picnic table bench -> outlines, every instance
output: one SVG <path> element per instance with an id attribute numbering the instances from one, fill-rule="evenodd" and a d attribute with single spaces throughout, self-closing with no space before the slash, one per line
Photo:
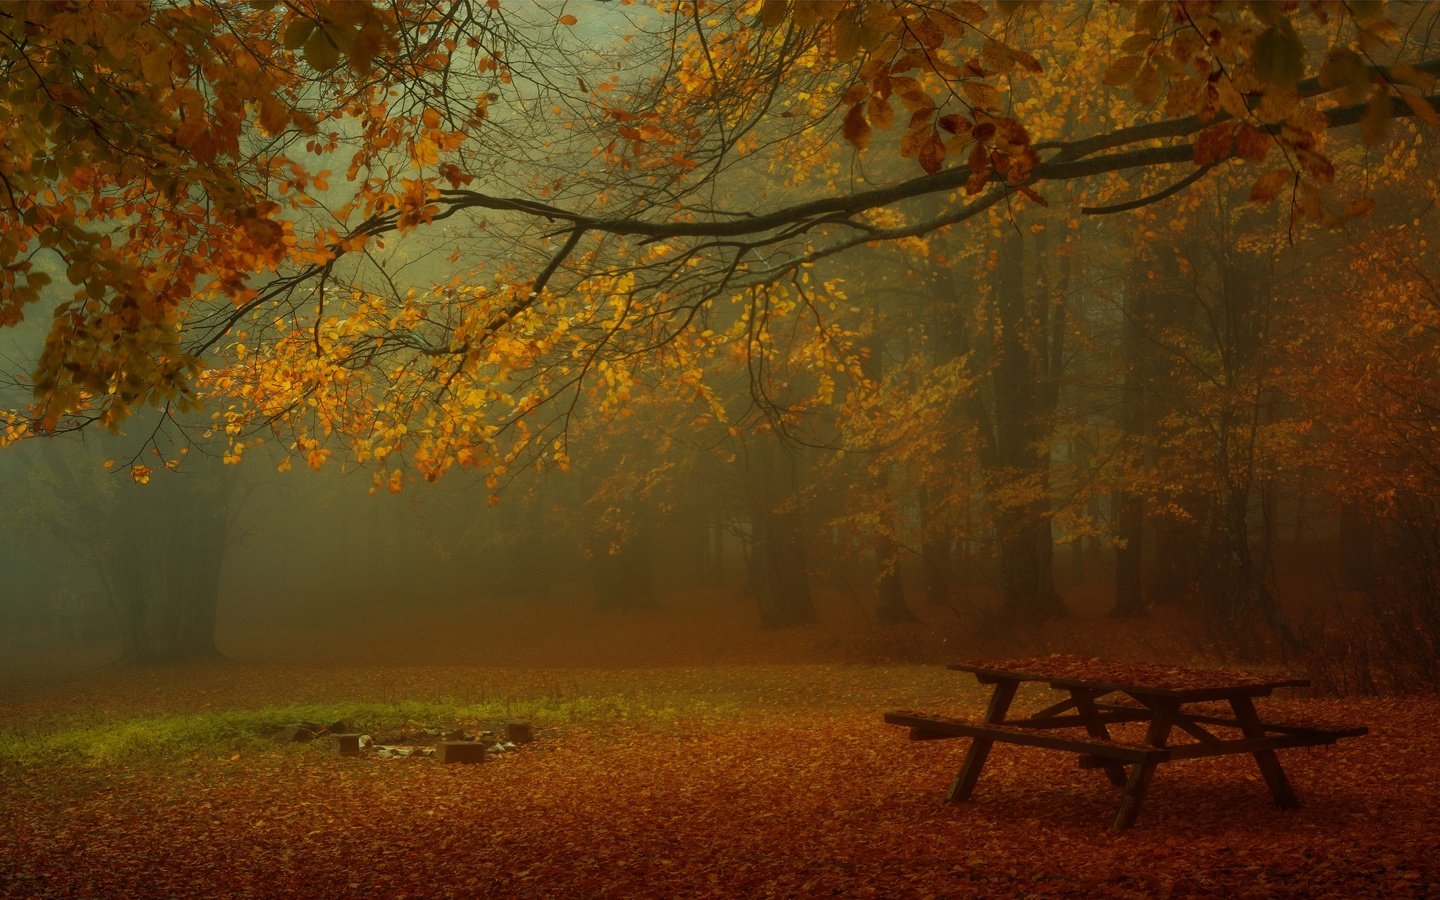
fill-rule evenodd
<path id="1" fill-rule="evenodd" d="M 1340 739 L 1368 734 L 1365 726 L 1262 720 L 1253 702 L 1278 688 L 1307 686 L 1307 680 L 1264 675 L 1128 663 L 1057 655 L 1032 658 L 951 663 L 949 669 L 973 673 L 981 683 L 994 686 L 983 721 L 973 722 L 930 713 L 902 710 L 885 714 L 885 722 L 908 727 L 913 741 L 968 737 L 972 740 L 961 769 L 948 794 L 948 802 L 963 802 L 971 796 L 994 742 L 1000 742 L 1076 753 L 1082 768 L 1100 768 L 1123 793 L 1112 827 L 1117 830 L 1133 826 L 1157 765 L 1176 760 L 1240 753 L 1252 754 L 1278 807 L 1292 810 L 1300 805 L 1274 751 L 1286 748 L 1332 744 Z M 1007 718 L 1017 690 L 1023 682 L 1040 682 L 1068 694 L 1067 698 L 1021 718 Z M 1125 723 L 1148 723 L 1144 739 L 1138 742 L 1113 739 L 1108 726 Z M 1175 729 L 1189 735 L 1189 742 L 1170 744 Z M 1240 732 L 1238 736 L 1215 734 L 1216 727 Z"/>

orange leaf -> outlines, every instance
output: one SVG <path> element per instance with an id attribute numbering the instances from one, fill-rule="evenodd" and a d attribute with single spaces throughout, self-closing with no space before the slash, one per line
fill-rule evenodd
<path id="1" fill-rule="evenodd" d="M 940 118 L 938 122 L 939 127 L 953 134 L 959 134 L 969 132 L 972 127 L 971 122 L 963 116 L 956 114 L 949 114 Z"/>
<path id="2" fill-rule="evenodd" d="M 868 117 L 873 126 L 884 129 L 889 128 L 893 122 L 893 112 L 887 98 L 871 96 L 868 103 Z"/>
<path id="3" fill-rule="evenodd" d="M 1122 86 L 1130 82 L 1135 76 L 1144 60 L 1142 56 L 1134 55 L 1121 57 L 1110 65 L 1102 79 L 1105 84 L 1112 86 Z"/>
<path id="4" fill-rule="evenodd" d="M 1020 193 L 1036 204 L 1043 207 L 1049 207 L 1048 201 L 1044 197 L 1034 190 L 1025 186 L 1019 186 L 1017 189 Z"/>
<path id="5" fill-rule="evenodd" d="M 1324 155 L 1299 147 L 1295 148 L 1296 157 L 1305 173 L 1320 182 L 1328 182 L 1334 179 L 1334 166 Z"/>
<path id="6" fill-rule="evenodd" d="M 967 99 L 972 105 L 988 111 L 994 111 L 999 110 L 1001 105 L 998 93 L 995 88 L 991 85 L 973 81 L 964 81 L 961 88 Z"/>
<path id="7" fill-rule="evenodd" d="M 785 19 L 789 11 L 785 0 L 764 0 L 758 14 L 758 19 L 763 28 L 773 28 L 781 24 Z"/>
<path id="8" fill-rule="evenodd" d="M 1230 155 L 1232 147 L 1232 136 L 1236 123 L 1227 121 L 1211 125 L 1200 132 L 1194 144 L 1193 157 L 1197 165 L 1208 165 L 1217 163 Z"/>
<path id="9" fill-rule="evenodd" d="M 857 81 L 848 88 L 842 99 L 842 103 L 847 104 L 854 104 L 864 99 L 872 93 L 872 88 L 868 83 L 861 81 Z"/>
<path id="10" fill-rule="evenodd" d="M 1285 183 L 1292 178 L 1292 172 L 1287 169 L 1276 169 L 1266 173 L 1259 178 L 1252 187 L 1249 198 L 1253 202 L 1267 203 L 1274 200 Z"/>
<path id="11" fill-rule="evenodd" d="M 863 106 L 857 102 L 850 110 L 845 117 L 842 133 L 845 139 L 855 147 L 857 151 L 862 151 L 867 147 L 871 137 L 871 127 L 865 118 Z"/>
<path id="12" fill-rule="evenodd" d="M 1034 73 L 1038 73 L 1044 71 L 1042 64 L 1032 54 L 1012 48 L 1012 52 L 1017 62 L 1026 70 Z"/>
<path id="13" fill-rule="evenodd" d="M 1250 162 L 1259 162 L 1264 160 L 1268 153 L 1272 144 L 1272 139 L 1267 135 L 1249 123 L 1242 123 L 1235 134 L 1235 150 L 1241 158 Z"/>
<path id="14" fill-rule="evenodd" d="M 920 148 L 920 166 L 926 174 L 935 174 L 945 162 L 945 145 L 935 131 L 930 131 L 930 140 Z"/>
<path id="15" fill-rule="evenodd" d="M 1418 119 L 1428 125 L 1435 126 L 1440 126 L 1440 116 L 1432 105 L 1427 99 L 1404 87 L 1398 88 L 1401 99 L 1407 104 Z"/>
<path id="16" fill-rule="evenodd" d="M 1376 201 L 1370 197 L 1365 197 L 1353 201 L 1347 205 L 1344 215 L 1347 219 L 1367 216 L 1376 208 Z"/>
<path id="17" fill-rule="evenodd" d="M 1148 107 L 1158 99 L 1164 87 L 1159 68 L 1153 64 L 1146 62 L 1131 83 L 1131 87 L 1137 102 Z"/>
<path id="18" fill-rule="evenodd" d="M 259 122 L 266 132 L 273 135 L 278 134 L 286 129 L 289 123 L 289 111 L 284 104 L 272 95 L 265 95 L 259 99 Z"/>
<path id="19" fill-rule="evenodd" d="M 1392 112 L 1392 104 L 1390 96 L 1383 86 L 1376 86 L 1366 106 L 1366 110 L 1360 123 L 1362 138 L 1367 145 L 1374 145 L 1383 140 L 1387 132 Z"/>

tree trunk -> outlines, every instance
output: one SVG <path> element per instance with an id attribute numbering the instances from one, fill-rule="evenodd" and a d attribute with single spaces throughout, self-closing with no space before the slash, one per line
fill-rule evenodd
<path id="1" fill-rule="evenodd" d="M 1373 527 L 1358 508 L 1350 504 L 1345 504 L 1341 507 L 1339 519 L 1339 550 L 1340 584 L 1347 590 L 1368 590 L 1375 587 L 1377 581 L 1374 560 Z"/>
<path id="2" fill-rule="evenodd" d="M 1262 307 L 1269 295 L 1263 271 L 1242 270 L 1231 256 L 1228 243 L 1220 247 L 1220 308 L 1215 338 L 1220 357 L 1222 384 L 1231 398 L 1220 409 L 1215 424 L 1215 470 L 1219 478 L 1219 534 L 1211 540 L 1221 552 L 1217 591 L 1222 613 L 1240 628 L 1235 632 L 1243 644 L 1248 637 L 1245 620 L 1256 614 L 1262 616 L 1289 648 L 1299 644 L 1255 561 L 1250 541 L 1249 503 L 1256 488 L 1256 440 L 1265 409 L 1263 401 L 1263 364 L 1258 355 L 1264 333 Z"/>
<path id="3" fill-rule="evenodd" d="M 919 487 L 921 518 L 921 554 L 924 594 L 927 607 L 947 607 L 952 605 L 954 592 L 953 581 L 953 543 L 949 518 L 936 514 L 936 506 L 942 502 L 926 484 L 922 483 Z"/>
<path id="4" fill-rule="evenodd" d="M 884 625 L 916 621 L 906 601 L 903 580 L 900 570 L 901 546 L 896 537 L 897 518 L 890 486 L 889 463 L 882 460 L 876 462 L 871 469 L 871 480 L 878 507 L 878 514 L 872 538 L 877 570 L 876 583 L 877 620 Z M 868 343 L 863 365 L 866 377 L 872 384 L 881 385 L 884 378 L 884 343 L 879 335 L 872 333 Z M 877 324 L 872 320 L 872 331 Z"/>
<path id="5" fill-rule="evenodd" d="M 1140 274 L 1136 272 L 1131 279 L 1124 306 L 1121 341 L 1123 373 L 1122 392 L 1119 422 L 1121 434 L 1129 452 L 1129 464 L 1132 468 L 1141 465 L 1146 419 L 1145 387 L 1150 364 L 1142 331 L 1148 324 L 1148 310 Z M 1133 617 L 1143 615 L 1146 608 L 1143 573 L 1145 516 L 1143 499 L 1129 489 L 1121 488 L 1115 492 L 1115 534 L 1118 544 L 1115 556 L 1115 603 L 1111 613 L 1112 617 Z"/>
<path id="6" fill-rule="evenodd" d="M 753 529 L 752 585 L 762 628 L 779 628 L 816 622 L 817 617 L 809 587 L 803 519 L 797 507 L 798 475 L 793 453 L 773 436 L 761 436 L 750 448 L 750 492 Z"/>
<path id="7" fill-rule="evenodd" d="M 764 579 L 758 599 L 762 628 L 778 628 L 813 623 L 817 618 L 809 588 L 805 542 L 799 514 L 793 511 L 771 512 L 762 553 L 764 560 Z"/>
<path id="8" fill-rule="evenodd" d="M 876 488 L 881 494 L 886 511 L 887 521 L 881 523 L 874 536 L 874 546 L 878 573 L 876 581 L 877 601 L 877 620 L 883 624 L 895 624 L 915 621 L 916 617 L 907 604 L 900 568 L 901 547 L 894 535 L 894 514 L 890 509 L 888 475 L 882 473 L 876 477 Z"/>
<path id="9" fill-rule="evenodd" d="M 652 561 L 652 525 L 643 515 L 614 553 L 603 537 L 597 544 L 592 555 L 592 580 L 597 598 L 597 605 L 602 608 L 651 608 L 656 605 Z"/>
<path id="10" fill-rule="evenodd" d="M 156 663 L 148 613 L 150 607 L 145 585 L 146 551 L 134 527 L 122 531 L 115 551 L 107 563 L 111 573 L 110 579 L 114 592 L 112 597 L 121 634 L 121 662 L 130 665 L 146 665 Z"/>
<path id="11" fill-rule="evenodd" d="M 172 580 L 171 603 L 178 607 L 179 629 L 177 652 L 184 660 L 213 659 L 222 657 L 215 640 L 223 565 L 228 537 L 227 511 L 223 505 L 216 509 L 209 510 L 195 522 L 187 578 Z M 187 593 L 183 596 L 175 596 L 175 587 L 178 583 Z"/>
<path id="12" fill-rule="evenodd" d="M 1053 580 L 1053 540 L 1050 512 L 1050 442 L 1048 406 L 1052 410 L 1051 349 L 1052 340 L 1050 303 L 1046 297 L 1032 303 L 1024 288 L 1023 237 L 1014 231 L 1000 246 L 994 295 L 997 337 L 996 358 L 992 373 L 994 399 L 993 422 L 994 491 L 1001 496 L 995 518 L 1000 565 L 1003 612 L 1007 618 L 1032 621 L 1061 615 L 1064 609 Z"/>
<path id="13" fill-rule="evenodd" d="M 215 639 L 222 569 L 229 536 L 230 500 L 238 480 L 235 472 L 218 468 L 214 471 L 162 477 L 161 482 L 125 488 L 130 516 L 111 566 L 113 584 L 119 605 L 123 643 L 122 661 L 133 665 L 159 665 L 221 657 Z"/>
<path id="14" fill-rule="evenodd" d="M 1110 615 L 1119 618 L 1143 616 L 1146 611 L 1146 599 L 1144 595 L 1143 563 L 1144 555 L 1144 508 L 1142 499 L 1123 491 L 1116 501 L 1116 534 L 1119 544 L 1115 553 L 1115 604 Z"/>
<path id="15" fill-rule="evenodd" d="M 714 521 L 709 526 L 710 549 L 709 554 L 709 583 L 716 585 L 724 585 L 726 572 L 725 557 L 726 551 L 725 530 L 726 524 L 721 521 Z"/>
<path id="16" fill-rule="evenodd" d="M 956 395 L 941 420 L 936 453 L 918 474 L 918 494 L 920 521 L 920 550 L 926 606 L 955 608 L 957 562 L 956 537 L 963 532 L 956 510 L 970 502 L 968 467 L 971 463 L 960 448 L 966 421 L 966 397 Z M 926 350 L 933 371 L 961 367 L 971 344 L 969 332 L 974 313 L 961 293 L 961 283 L 953 269 L 933 264 L 929 270 L 930 296 L 925 312 Z M 945 235 L 934 236 L 939 257 L 953 252 Z"/>

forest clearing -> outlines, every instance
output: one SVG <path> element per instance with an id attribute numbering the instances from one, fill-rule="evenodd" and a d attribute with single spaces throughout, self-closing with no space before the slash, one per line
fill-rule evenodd
<path id="1" fill-rule="evenodd" d="M 765 632 L 731 628 L 724 601 L 613 616 L 562 604 L 569 627 L 517 613 L 505 622 L 521 642 L 454 617 L 370 635 L 345 635 L 327 651 L 306 637 L 273 641 L 264 664 L 205 664 L 170 670 L 94 670 L 25 683 L 9 668 L 0 695 L 0 810 L 0 896 L 491 896 L 495 897 L 1030 896 L 1426 896 L 1440 880 L 1440 765 L 1432 748 L 1440 711 L 1435 697 L 1310 699 L 1298 690 L 1264 701 L 1263 710 L 1369 724 L 1370 735 L 1329 748 L 1281 751 L 1303 807 L 1278 811 L 1249 757 L 1189 760 L 1161 768 L 1139 825 L 1119 834 L 1107 829 L 1116 793 L 1100 773 L 1075 768 L 1073 759 L 1031 748 L 997 747 L 974 799 L 958 806 L 943 802 L 966 741 L 911 742 L 880 719 L 893 706 L 947 709 L 978 717 L 986 694 L 972 679 L 934 665 L 839 662 L 837 629 L 805 629 L 776 644 Z M 536 724 L 537 742 L 477 766 L 340 757 L 329 744 L 276 744 L 260 727 L 326 716 L 425 722 L 525 718 Z M 460 664 L 465 654 L 500 666 Z M 370 647 L 380 663 L 357 662 Z"/>
<path id="2" fill-rule="evenodd" d="M 1440 3 L 1360 0 L 618 0 L 6 0 L 0 3 L 0 895 L 8 897 L 1440 896 L 1440 40 Z"/>

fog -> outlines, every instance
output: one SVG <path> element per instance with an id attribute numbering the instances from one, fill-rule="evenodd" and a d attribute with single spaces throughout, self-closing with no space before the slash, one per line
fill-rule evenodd
<path id="1" fill-rule="evenodd" d="M 1377 558 L 1404 553 L 1403 530 L 1379 547 L 1337 464 L 1338 432 L 1356 424 L 1305 403 L 1304 383 L 1273 367 L 1308 365 L 1334 346 L 1303 347 L 1305 321 L 1323 308 L 1304 272 L 1334 250 L 1324 239 L 1296 247 L 1269 238 L 1240 254 L 1224 249 L 1225 234 L 1242 224 L 1262 235 L 1274 225 L 1221 197 L 1192 216 L 1181 239 L 1133 254 L 1121 245 L 1124 229 L 1087 224 L 1075 254 L 1055 256 L 1048 235 L 992 237 L 970 263 L 996 285 L 956 292 L 955 272 L 932 261 L 963 248 L 937 236 L 928 262 L 867 250 L 817 270 L 833 296 L 824 314 L 844 330 L 861 368 L 839 390 L 808 361 L 816 346 L 800 315 L 777 313 L 769 369 L 717 370 L 711 382 L 730 419 L 675 403 L 663 373 L 638 371 L 624 402 L 583 396 L 565 418 L 566 466 L 534 455 L 500 475 L 466 468 L 393 487 L 380 466 L 350 462 L 342 445 L 316 472 L 277 441 L 254 442 L 239 460 L 223 436 L 205 437 L 213 407 L 177 418 L 137 412 L 117 436 L 96 429 L 20 442 L 0 457 L 6 489 L 0 606 L 9 678 L 25 680 L 113 663 L 148 665 L 213 659 L 257 663 L 619 667 L 750 662 L 939 662 L 963 654 L 1060 650 L 1187 659 L 1208 656 L 1247 661 L 1321 650 L 1324 624 L 1364 606 Z M 1024 371 L 993 364 L 1006 350 L 983 335 L 1010 315 L 1029 316 L 1032 363 Z M 1018 309 L 992 305 L 1007 290 L 1029 299 Z M 1205 395 L 1206 380 L 1235 387 L 1221 400 Z M 719 331 L 732 314 L 721 306 L 704 324 Z M 1409 216 L 1398 198 L 1383 220 Z M 153 470 L 139 484 L 132 466 Z"/>
<path id="2" fill-rule="evenodd" d="M 109 431 L 105 412 L 4 448 L 0 621 L 17 672 L 52 653 L 62 667 L 208 660 L 469 659 L 612 665 L 759 658 L 936 662 L 960 652 L 1062 649 L 1360 667 L 1381 653 L 1407 672 L 1423 669 L 1434 613 L 1425 591 L 1436 575 L 1433 391 L 1434 144 L 1410 122 L 1330 135 L 1332 157 L 1366 175 L 1328 206 L 1299 188 L 1280 204 L 1275 176 L 1236 171 L 1162 185 L 1118 180 L 979 196 L 983 156 L 948 161 L 946 191 L 914 188 L 917 150 L 900 128 L 836 126 L 829 70 L 773 35 L 753 36 L 755 57 L 733 72 L 705 45 L 711 88 L 682 80 L 670 38 L 693 24 L 652 9 L 595 6 L 582 21 L 543 3 L 515 11 L 496 34 L 527 63 L 457 72 L 449 88 L 494 105 L 455 156 L 472 174 L 543 198 L 439 208 L 305 278 L 245 281 L 268 302 L 240 319 L 215 298 L 197 299 L 185 332 L 206 352 L 200 409 L 151 393 Z M 900 186 L 894 201 L 733 245 L 658 231 L 554 226 L 564 206 L 649 222 L 655 210 L 687 210 L 729 222 L 818 197 Z M 1116 112 L 1062 89 L 1090 44 L 1048 49 L 1046 74 L 1013 96 L 1065 108 L 1046 134 L 1060 148 L 1111 126 Z M 53 286 L 3 336 L 8 408 L 25 409 L 51 313 L 69 301 Z M 357 182 L 336 177 L 294 221 L 318 229 L 333 208 L 365 196 Z M 340 122 L 313 162 L 339 168 L 364 132 L 358 120 Z M 1027 60 L 988 42 L 989 64 L 1006 70 Z M 62 281 L 58 257 L 38 256 L 34 266 Z M 1001 126 L 998 140 L 1026 146 L 1025 131 Z M 841 162 L 800 165 L 833 144 Z M 698 90 L 695 110 L 663 91 Z M 655 110 L 688 116 L 682 135 Z M 628 99 L 592 107 L 592 91 Z M 777 76 L 756 87 L 750 69 Z"/>
<path id="3" fill-rule="evenodd" d="M 1136 3 L 889 0 L 386 0 L 122 2 L 0 4 L 0 875 L 0 896 L 227 897 L 1412 896 L 1440 881 L 1440 155 L 1440 3 Z"/>

